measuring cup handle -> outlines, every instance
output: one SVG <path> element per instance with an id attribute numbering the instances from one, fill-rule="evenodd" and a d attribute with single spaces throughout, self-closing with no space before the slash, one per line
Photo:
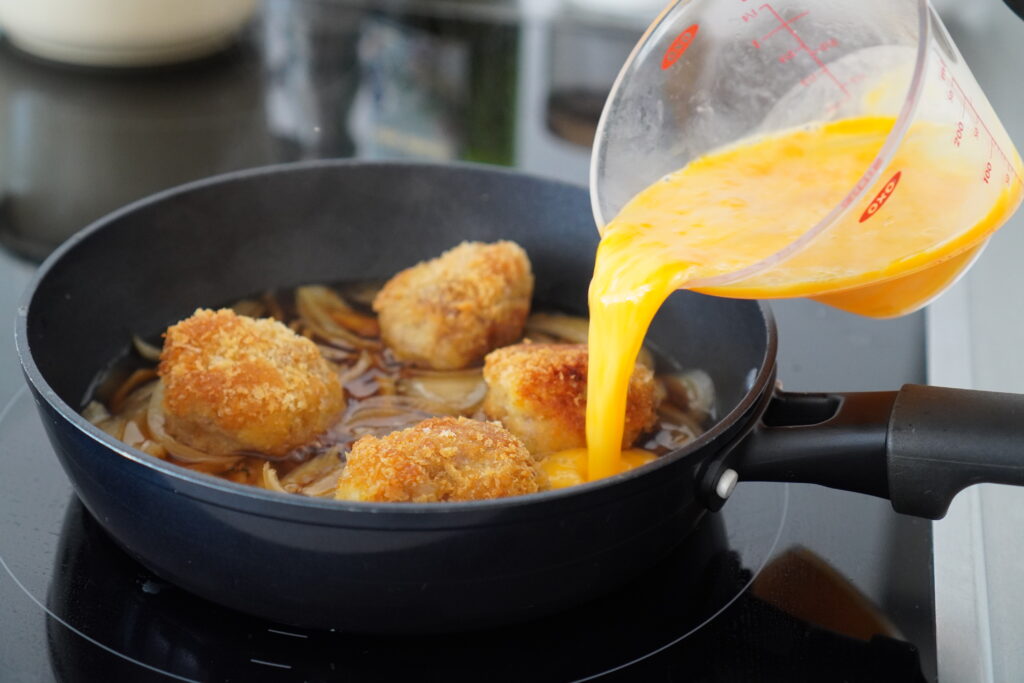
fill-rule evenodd
<path id="1" fill-rule="evenodd" d="M 970 485 L 983 482 L 1024 485 L 1024 395 L 906 385 L 898 392 L 815 394 L 776 393 L 758 424 L 736 449 L 728 466 L 734 468 L 741 479 L 814 483 L 891 499 L 895 511 L 931 519 L 942 519 L 956 493 Z"/>

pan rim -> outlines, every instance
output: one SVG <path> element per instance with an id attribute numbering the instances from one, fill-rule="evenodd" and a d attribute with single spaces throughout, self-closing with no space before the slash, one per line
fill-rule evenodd
<path id="1" fill-rule="evenodd" d="M 80 243 L 127 215 L 170 198 L 225 183 L 274 174 L 307 172 L 319 168 L 408 168 L 427 173 L 456 170 L 507 176 L 587 191 L 583 186 L 502 167 L 467 162 L 449 163 L 347 159 L 331 159 L 274 164 L 220 174 L 179 185 L 139 199 L 92 222 L 70 237 L 47 257 L 37 270 L 20 300 L 15 320 L 15 345 L 24 375 L 37 396 L 41 397 L 67 424 L 102 447 L 174 482 L 178 480 L 196 491 L 210 492 L 210 499 L 177 489 L 176 493 L 234 510 L 244 509 L 243 502 L 265 504 L 266 510 L 245 512 L 290 520 L 287 510 L 309 514 L 337 515 L 338 520 L 324 519 L 320 524 L 344 526 L 345 517 L 354 514 L 370 515 L 446 517 L 453 514 L 498 512 L 526 506 L 538 506 L 590 495 L 629 481 L 645 479 L 653 481 L 660 471 L 678 461 L 695 454 L 728 431 L 752 409 L 774 370 L 778 341 L 776 324 L 770 308 L 763 302 L 751 300 L 750 305 L 757 306 L 765 323 L 765 350 L 753 381 L 741 401 L 707 431 L 681 449 L 669 453 L 642 467 L 610 477 L 566 488 L 518 496 L 472 501 L 437 503 L 383 503 L 343 501 L 286 494 L 237 483 L 187 469 L 127 446 L 90 423 L 56 393 L 37 366 L 28 338 L 28 322 L 35 295 L 43 282 Z M 228 501 L 237 496 L 237 505 L 227 505 L 222 498 L 226 495 Z"/>

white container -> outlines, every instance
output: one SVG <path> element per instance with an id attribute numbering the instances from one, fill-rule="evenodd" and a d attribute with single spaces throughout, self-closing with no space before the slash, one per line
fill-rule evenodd
<path id="1" fill-rule="evenodd" d="M 52 60 L 94 66 L 147 66 L 193 59 L 215 51 L 225 46 L 254 13 L 257 0 L 0 0 L 0 25 L 12 43 L 24 51 Z"/>

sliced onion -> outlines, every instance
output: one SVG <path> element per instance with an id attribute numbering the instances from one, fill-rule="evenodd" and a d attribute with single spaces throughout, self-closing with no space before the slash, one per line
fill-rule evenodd
<path id="1" fill-rule="evenodd" d="M 401 416 L 409 414 L 411 419 L 425 419 L 429 417 L 445 414 L 443 408 L 423 398 L 397 395 L 399 396 L 374 396 L 354 404 L 343 419 L 341 423 L 348 423 L 357 420 L 375 419 L 381 417 Z"/>
<path id="2" fill-rule="evenodd" d="M 425 419 L 449 414 L 444 409 L 422 398 L 406 396 L 376 396 L 358 402 L 353 401 L 345 415 L 332 431 L 356 437 L 368 434 L 379 436 L 417 424 Z"/>
<path id="3" fill-rule="evenodd" d="M 404 369 L 410 377 L 434 379 L 476 379 L 482 377 L 482 367 L 474 367 L 456 370 L 440 370 L 411 366 Z"/>
<path id="4" fill-rule="evenodd" d="M 380 344 L 377 340 L 365 337 L 376 337 L 379 333 L 379 327 L 375 318 L 361 314 L 353 310 L 334 292 L 328 288 L 319 286 L 298 287 L 295 297 L 297 309 L 302 320 L 314 333 L 328 341 L 363 349 L 379 348 Z"/>
<path id="5" fill-rule="evenodd" d="M 163 411 L 163 398 L 164 390 L 162 382 L 157 382 L 150 399 L 146 417 L 146 423 L 152 437 L 167 450 L 170 455 L 181 461 L 194 464 L 203 463 L 233 464 L 243 456 L 237 455 L 220 455 L 204 453 L 176 440 L 167 433 L 165 427 L 166 416 Z"/>
<path id="6" fill-rule="evenodd" d="M 663 421 L 662 427 L 666 429 L 674 428 L 687 429 L 694 437 L 704 432 L 701 421 L 704 416 L 697 417 L 693 414 L 680 408 L 676 405 L 672 403 L 666 402 L 659 406 L 657 410 L 658 415 Z"/>
<path id="7" fill-rule="evenodd" d="M 701 370 L 691 370 L 685 372 L 666 375 L 660 377 L 666 388 L 669 400 L 690 413 L 697 414 L 702 419 L 714 416 L 715 389 L 713 381 L 708 373 Z"/>
<path id="8" fill-rule="evenodd" d="M 247 470 L 240 470 L 233 468 L 223 472 L 218 475 L 232 482 L 248 485 L 255 486 L 260 485 Z M 190 466 L 187 468 L 196 471 L 200 471 L 197 466 Z"/>
<path id="9" fill-rule="evenodd" d="M 366 399 L 382 393 L 389 393 L 381 390 L 383 385 L 389 381 L 393 384 L 393 379 L 389 377 L 384 373 L 376 368 L 371 368 L 359 376 L 349 380 L 345 383 L 345 387 L 348 393 L 353 397 L 357 399 Z"/>
<path id="10" fill-rule="evenodd" d="M 110 411 L 114 414 L 118 414 L 123 412 L 127 400 L 132 392 L 144 384 L 150 382 L 156 378 L 157 374 L 155 370 L 151 368 L 142 368 L 135 371 L 120 385 L 109 400 Z"/>
<path id="11" fill-rule="evenodd" d="M 322 497 L 333 496 L 337 489 L 338 485 L 338 480 L 343 470 L 343 465 L 339 464 L 333 469 L 325 474 L 318 480 L 303 488 L 300 492 L 304 495 L 314 497 Z"/>
<path id="12" fill-rule="evenodd" d="M 670 451 L 678 450 L 694 439 L 699 432 L 695 433 L 687 426 L 674 424 L 663 422 L 657 433 L 644 446 L 649 450 L 664 449 Z"/>
<path id="13" fill-rule="evenodd" d="M 355 364 L 343 371 L 339 376 L 340 383 L 344 386 L 364 373 L 371 367 L 372 361 L 372 357 L 368 352 L 364 350 Z"/>
<path id="14" fill-rule="evenodd" d="M 523 340 L 525 343 L 546 344 L 557 344 L 566 343 L 562 339 L 543 333 L 534 331 L 525 334 Z"/>
<path id="15" fill-rule="evenodd" d="M 442 406 L 452 413 L 466 413 L 471 412 L 482 403 L 487 391 L 487 386 L 483 379 L 481 369 L 476 369 L 446 372 L 440 371 L 431 371 L 411 370 L 410 376 L 399 381 L 398 388 L 400 394 L 424 399 L 432 404 Z"/>
<path id="16" fill-rule="evenodd" d="M 306 462 L 293 470 L 281 480 L 282 486 L 288 491 L 316 497 L 332 495 L 337 487 L 337 481 L 341 474 L 343 467 L 340 457 L 341 446 L 335 446 L 326 452 Z"/>
<path id="17" fill-rule="evenodd" d="M 262 482 L 262 487 L 283 493 L 289 493 L 281 484 L 276 471 L 272 466 L 270 462 L 263 463 L 261 483 Z"/>
<path id="18" fill-rule="evenodd" d="M 144 422 L 146 413 L 151 395 L 156 385 L 155 380 L 140 386 L 130 393 L 127 398 L 123 403 L 118 414 L 128 419 L 140 419 Z"/>
<path id="19" fill-rule="evenodd" d="M 372 306 L 374 300 L 384 285 L 384 281 L 375 281 L 371 282 L 363 282 L 340 286 L 343 296 L 348 300 L 367 307 Z"/>
<path id="20" fill-rule="evenodd" d="M 125 443 L 130 446 L 137 448 L 148 439 L 138 423 L 133 420 L 129 420 L 126 424 L 121 439 Z"/>
<path id="21" fill-rule="evenodd" d="M 132 335 L 132 344 L 138 354 L 146 360 L 153 362 L 159 362 L 161 354 L 160 348 L 144 340 L 136 335 Z"/>
<path id="22" fill-rule="evenodd" d="M 95 425 L 114 438 L 120 440 L 123 435 L 127 420 L 121 417 L 113 417 L 98 423 Z"/>
<path id="23" fill-rule="evenodd" d="M 377 375 L 376 379 L 378 387 L 378 393 L 383 396 L 393 396 L 397 394 L 397 380 L 392 376 L 382 372 Z"/>
<path id="24" fill-rule="evenodd" d="M 330 362 L 339 363 L 344 363 L 350 361 L 353 355 L 353 351 L 323 344 L 318 344 L 317 346 L 322 356 Z"/>
<path id="25" fill-rule="evenodd" d="M 234 304 L 231 308 L 236 314 L 253 318 L 259 318 L 265 316 L 267 309 L 265 305 L 260 301 L 252 299 L 242 299 Z"/>
<path id="26" fill-rule="evenodd" d="M 340 446 L 335 446 L 329 450 L 311 459 L 300 465 L 287 474 L 281 481 L 282 485 L 290 488 L 290 485 L 299 488 L 307 486 L 323 477 L 325 473 L 341 465 L 341 461 L 339 456 Z"/>
<path id="27" fill-rule="evenodd" d="M 88 421 L 94 425 L 98 425 L 103 422 L 111 418 L 110 412 L 98 401 L 93 400 L 86 405 L 82 412 L 82 416 Z"/>
<path id="28" fill-rule="evenodd" d="M 167 451 L 162 445 L 155 441 L 148 439 L 136 447 L 139 449 L 157 458 L 165 459 L 167 456 Z"/>
<path id="29" fill-rule="evenodd" d="M 525 328 L 526 336 L 533 338 L 536 335 L 544 335 L 556 338 L 566 342 L 584 344 L 588 341 L 589 322 L 585 318 L 561 314 L 545 313 L 533 313 L 527 320 Z"/>

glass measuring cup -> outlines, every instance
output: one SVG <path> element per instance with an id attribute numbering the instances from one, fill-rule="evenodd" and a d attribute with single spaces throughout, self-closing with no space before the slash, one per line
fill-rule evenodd
<path id="1" fill-rule="evenodd" d="M 918 309 L 947 288 L 975 259 L 991 234 L 1015 211 L 1024 192 L 1021 158 L 928 0 L 771 0 L 692 0 L 672 2 L 652 24 L 625 64 L 610 95 L 598 129 L 591 169 L 591 193 L 598 226 L 605 226 L 639 191 L 711 151 L 789 130 L 862 117 L 877 117 L 889 126 L 883 142 L 854 185 L 836 188 L 833 208 L 796 227 L 793 239 L 752 250 L 748 261 L 731 271 L 686 283 L 689 289 L 718 295 L 747 298 L 811 297 L 839 308 L 880 318 Z M 826 168 L 821 168 L 820 184 L 833 182 Z M 936 159 L 951 167 L 940 175 Z"/>

